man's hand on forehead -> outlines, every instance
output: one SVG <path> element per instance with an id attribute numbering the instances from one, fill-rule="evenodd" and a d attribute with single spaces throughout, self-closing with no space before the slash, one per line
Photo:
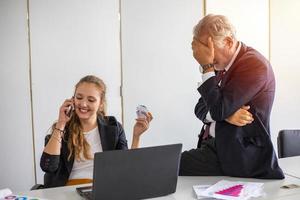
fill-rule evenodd
<path id="1" fill-rule="evenodd" d="M 194 37 L 192 42 L 192 46 L 193 54 L 194 58 L 198 61 L 198 63 L 202 65 L 202 64 L 206 64 L 213 63 L 214 57 L 214 49 L 213 42 L 210 36 L 207 40 L 207 44 L 209 45 L 202 44 L 204 43 L 198 39 L 199 38 Z"/>

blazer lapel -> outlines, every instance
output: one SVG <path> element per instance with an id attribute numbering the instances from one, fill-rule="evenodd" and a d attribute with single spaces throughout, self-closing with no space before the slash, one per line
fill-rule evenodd
<path id="1" fill-rule="evenodd" d="M 99 117 L 98 120 L 98 127 L 100 135 L 102 147 L 103 151 L 112 150 L 114 150 L 116 145 L 116 141 L 117 127 L 113 126 L 111 126 L 103 119 Z"/>
<path id="2" fill-rule="evenodd" d="M 241 48 L 237 56 L 232 64 L 232 65 L 229 70 L 225 73 L 221 83 L 221 88 L 223 88 L 227 81 L 230 76 L 231 73 L 235 70 L 236 66 L 236 61 L 238 61 L 241 56 L 246 52 L 247 48 L 247 46 L 243 43 L 241 41 Z"/>

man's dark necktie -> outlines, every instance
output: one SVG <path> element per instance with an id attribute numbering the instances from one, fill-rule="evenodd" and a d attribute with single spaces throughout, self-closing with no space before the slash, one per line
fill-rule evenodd
<path id="1" fill-rule="evenodd" d="M 220 83 L 222 80 L 225 74 L 226 70 L 221 70 L 223 71 L 217 71 L 216 77 L 217 83 Z"/>

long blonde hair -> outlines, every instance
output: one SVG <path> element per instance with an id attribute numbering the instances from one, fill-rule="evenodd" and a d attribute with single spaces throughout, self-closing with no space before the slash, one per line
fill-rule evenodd
<path id="1" fill-rule="evenodd" d="M 69 134 L 68 137 L 68 147 L 69 151 L 68 160 L 70 160 L 72 156 L 73 155 L 74 155 L 76 160 L 80 161 L 85 160 L 83 159 L 89 160 L 93 158 L 90 151 L 90 146 L 89 144 L 86 140 L 84 136 L 82 127 L 79 118 L 75 112 L 74 112 L 71 117 L 70 121 L 66 124 L 66 130 L 67 128 Z M 102 79 L 92 75 L 88 75 L 80 79 L 80 80 L 75 86 L 75 94 L 77 89 L 82 83 L 92 83 L 96 85 L 96 86 L 99 90 L 101 94 L 100 103 L 101 101 L 100 109 L 99 107 L 97 114 L 101 116 L 100 117 L 104 118 L 106 114 L 106 86 Z M 81 157 L 81 153 L 83 154 L 83 158 Z"/>

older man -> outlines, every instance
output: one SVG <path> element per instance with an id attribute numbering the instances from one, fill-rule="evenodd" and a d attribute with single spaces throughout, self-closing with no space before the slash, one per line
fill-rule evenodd
<path id="1" fill-rule="evenodd" d="M 270 64 L 266 58 L 254 49 L 237 40 L 234 27 L 225 16 L 219 15 L 207 15 L 194 27 L 194 36 L 192 44 L 194 58 L 198 61 L 202 75 L 202 84 L 198 89 L 201 96 L 195 108 L 195 115 L 205 124 L 200 134 L 197 149 L 193 149 L 182 153 L 180 168 L 180 175 L 226 175 L 230 176 L 275 179 L 280 179 L 284 178 L 282 171 L 278 165 L 277 158 L 272 145 L 270 134 L 270 114 L 274 98 L 275 88 L 275 78 Z"/>

